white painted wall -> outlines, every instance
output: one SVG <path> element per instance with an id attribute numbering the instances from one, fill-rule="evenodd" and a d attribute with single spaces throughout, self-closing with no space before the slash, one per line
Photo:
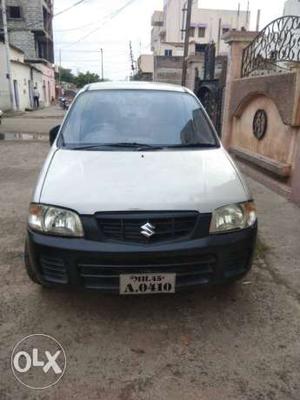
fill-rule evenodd
<path id="1" fill-rule="evenodd" d="M 19 63 L 21 62 L 11 61 L 12 78 L 15 82 L 15 86 L 18 93 L 19 105 L 18 110 L 23 111 L 31 107 L 31 104 L 29 94 L 28 81 L 30 81 L 30 68 L 25 64 Z"/>
<path id="2" fill-rule="evenodd" d="M 192 14 L 192 25 L 195 29 L 195 34 L 193 38 L 196 43 L 204 44 L 213 41 L 217 44 L 219 35 L 219 22 L 221 19 L 221 37 L 222 39 L 223 34 L 223 30 L 232 29 L 240 30 L 242 28 L 249 29 L 250 15 L 245 11 L 240 11 L 239 17 L 237 11 L 238 10 L 221 10 L 201 9 L 194 6 Z M 220 50 L 219 54 L 227 54 L 228 46 L 221 38 L 220 45 Z M 205 38 L 200 38 L 198 34 L 198 30 L 201 26 L 205 28 Z"/>
<path id="3" fill-rule="evenodd" d="M 182 42 L 183 40 L 182 34 L 180 31 L 182 27 L 182 10 L 187 0 L 171 0 L 165 1 L 164 8 L 164 26 L 166 30 L 166 35 L 165 42 Z"/>
<path id="4" fill-rule="evenodd" d="M 204 44 L 213 41 L 217 44 L 219 35 L 219 22 L 221 18 L 221 37 L 223 33 L 223 29 L 235 29 L 239 30 L 243 27 L 248 30 L 250 21 L 250 14 L 245 11 L 240 11 L 239 16 L 237 10 L 219 10 L 199 8 L 197 0 L 194 0 L 193 6 L 191 23 L 193 28 L 195 28 L 195 33 L 191 40 L 199 44 Z M 158 55 L 164 55 L 165 45 L 162 50 L 162 45 L 165 41 L 170 44 L 169 48 L 174 50 L 176 48 L 171 45 L 177 43 L 182 43 L 184 39 L 184 34 L 180 31 L 184 28 L 183 15 L 182 10 L 187 0 L 164 0 L 164 26 L 161 30 L 165 30 L 165 39 L 161 41 L 162 43 L 155 43 L 153 51 Z M 220 44 L 219 54 L 227 54 L 227 44 L 221 39 Z M 205 36 L 200 38 L 198 28 L 205 28 Z M 157 31 L 154 37 L 157 42 L 158 36 Z M 182 55 L 182 51 L 180 51 L 173 55 Z"/>
<path id="5" fill-rule="evenodd" d="M 161 43 L 159 48 L 159 52 L 156 55 L 164 56 L 165 54 L 165 50 L 172 50 L 172 56 L 183 56 L 184 50 L 183 46 L 179 46 L 175 44 L 171 43 Z"/>
<path id="6" fill-rule="evenodd" d="M 28 108 L 32 108 L 32 99 L 30 98 L 29 81 L 31 82 L 32 87 L 36 85 L 40 93 L 40 101 L 42 106 L 50 106 L 52 98 L 55 98 L 55 79 L 54 70 L 51 66 L 43 64 L 29 64 L 24 61 L 24 53 L 21 51 L 11 46 L 10 51 L 12 79 L 14 82 L 14 87 L 18 94 L 18 110 L 23 111 Z M 5 111 L 10 109 L 9 83 L 6 77 L 5 56 L 5 49 L 4 44 L 0 41 L 0 109 Z"/>
<path id="7" fill-rule="evenodd" d="M 10 109 L 10 103 L 9 86 L 9 82 L 6 76 L 5 51 L 4 46 L 0 41 L 0 109 L 4 111 Z"/>
<path id="8" fill-rule="evenodd" d="M 291 15 L 295 15 L 300 16 L 300 4 L 299 0 L 288 0 L 285 2 L 283 14 L 285 16 Z"/>

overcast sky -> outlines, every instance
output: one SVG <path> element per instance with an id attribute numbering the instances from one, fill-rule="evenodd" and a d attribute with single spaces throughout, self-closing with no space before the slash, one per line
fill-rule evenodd
<path id="1" fill-rule="evenodd" d="M 90 71 L 100 74 L 101 68 L 99 48 L 104 49 L 104 70 L 105 78 L 112 79 L 123 79 L 130 74 L 129 47 L 129 41 L 132 41 L 134 57 L 136 58 L 142 53 L 150 53 L 151 15 L 155 9 L 162 9 L 163 0 L 86 0 L 81 4 L 54 18 L 54 33 L 56 62 L 59 63 L 59 49 L 61 49 L 62 67 L 71 68 L 74 73 Z M 265 25 L 272 20 L 282 15 L 285 0 L 250 0 L 251 18 L 251 28 L 254 30 L 257 10 L 262 9 L 261 26 Z M 243 9 L 247 9 L 247 0 L 199 0 L 199 7 L 206 8 L 237 9 L 239 1 Z M 55 14 L 73 5 L 79 0 L 55 0 Z"/>

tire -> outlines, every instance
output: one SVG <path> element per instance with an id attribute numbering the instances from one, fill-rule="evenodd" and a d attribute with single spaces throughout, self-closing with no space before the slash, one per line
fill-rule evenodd
<path id="1" fill-rule="evenodd" d="M 236 277 L 231 278 L 224 282 L 223 286 L 225 287 L 232 288 L 238 285 L 247 275 L 249 271 L 247 271 L 247 272 L 243 274 Z"/>

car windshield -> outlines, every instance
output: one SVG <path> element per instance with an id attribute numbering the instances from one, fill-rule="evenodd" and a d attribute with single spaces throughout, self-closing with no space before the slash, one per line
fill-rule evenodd
<path id="1" fill-rule="evenodd" d="M 62 141 L 64 147 L 78 149 L 83 148 L 90 149 L 104 147 L 144 148 L 181 147 L 213 147 L 218 146 L 218 142 L 208 121 L 197 100 L 190 94 L 182 92 L 170 91 L 140 90 L 101 90 L 99 91 L 88 91 L 81 94 L 74 103 L 66 122 L 62 130 Z"/>

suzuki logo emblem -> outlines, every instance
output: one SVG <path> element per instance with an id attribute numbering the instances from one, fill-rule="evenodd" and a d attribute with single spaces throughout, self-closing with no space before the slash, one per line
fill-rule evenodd
<path id="1" fill-rule="evenodd" d="M 155 233 L 155 231 L 156 227 L 149 222 L 147 223 L 141 227 L 141 234 L 148 238 L 152 237 Z"/>

